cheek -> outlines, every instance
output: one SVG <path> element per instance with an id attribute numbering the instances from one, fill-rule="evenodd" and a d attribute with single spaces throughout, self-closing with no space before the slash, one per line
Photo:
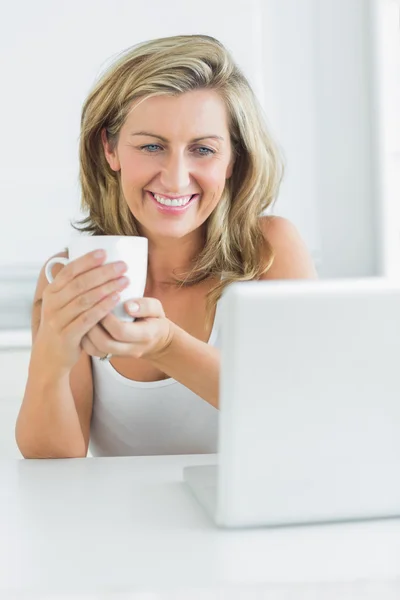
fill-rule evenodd
<path id="1" fill-rule="evenodd" d="M 156 161 L 152 160 L 148 157 L 139 153 L 131 148 L 126 148 L 125 151 L 121 151 L 120 156 L 121 174 L 126 181 L 139 181 L 146 177 L 146 175 L 154 173 L 157 168 Z"/>
<path id="2" fill-rule="evenodd" d="M 226 166 L 219 164 L 215 164 L 204 170 L 203 175 L 203 179 L 206 184 L 207 182 L 207 187 L 211 188 L 215 190 L 220 189 L 222 190 L 225 184 L 226 176 Z"/>

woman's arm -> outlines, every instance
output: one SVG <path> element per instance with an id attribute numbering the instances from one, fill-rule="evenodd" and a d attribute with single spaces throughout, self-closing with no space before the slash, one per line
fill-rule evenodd
<path id="1" fill-rule="evenodd" d="M 69 374 L 60 373 L 59 368 L 54 365 L 54 351 L 48 347 L 47 339 L 41 339 L 40 327 L 43 293 L 48 284 L 43 267 L 38 280 L 32 313 L 32 345 L 28 377 L 24 395 L 15 426 L 15 436 L 18 447 L 25 458 L 54 458 L 83 457 L 87 454 L 92 406 L 92 393 L 93 387 L 90 359 L 83 351 Z M 58 273 L 63 267 L 56 264 L 53 268 L 53 275 Z M 68 256 L 65 252 L 56 256 Z"/>
<path id="2" fill-rule="evenodd" d="M 218 409 L 220 359 L 220 353 L 218 349 L 194 337 L 178 326 L 171 322 L 172 333 L 170 344 L 160 354 L 150 359 L 151 363 L 174 379 L 178 381 Z"/>
<path id="3" fill-rule="evenodd" d="M 210 345 L 195 338 L 177 326 L 172 323 L 173 333 L 170 344 L 161 354 L 150 359 L 153 364 L 173 378 L 181 383 L 215 407 L 219 408 L 219 388 L 220 354 L 219 350 Z M 275 260 L 268 272 L 263 276 L 261 280 L 282 279 L 317 279 L 317 273 L 312 258 L 295 226 L 287 219 L 280 217 L 264 217 L 261 222 L 264 235 L 273 248 L 275 255 Z"/>

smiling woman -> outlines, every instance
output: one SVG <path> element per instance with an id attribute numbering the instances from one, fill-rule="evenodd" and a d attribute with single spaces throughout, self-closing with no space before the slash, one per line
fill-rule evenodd
<path id="1" fill-rule="evenodd" d="M 218 302 L 225 287 L 235 281 L 283 278 L 314 278 L 316 273 L 307 248 L 293 225 L 284 218 L 262 216 L 277 198 L 283 168 L 279 153 L 265 126 L 259 104 L 248 82 L 225 47 L 216 39 L 203 34 L 154 39 L 129 49 L 102 76 L 84 103 L 81 122 L 80 163 L 82 207 L 88 214 L 75 228 L 92 235 L 146 236 L 149 249 L 148 269 L 145 295 L 124 306 L 135 322 L 120 322 L 112 313 L 115 292 L 126 284 L 123 265 L 104 265 L 104 256 L 86 255 L 58 269 L 53 282 L 48 284 L 42 269 L 37 286 L 32 321 L 33 343 L 29 377 L 17 425 L 17 441 L 24 456 L 85 456 L 90 442 L 93 455 L 211 453 L 217 450 L 219 371 Z"/>

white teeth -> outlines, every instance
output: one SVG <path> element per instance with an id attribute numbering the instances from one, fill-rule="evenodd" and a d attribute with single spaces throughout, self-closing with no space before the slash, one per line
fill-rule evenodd
<path id="1" fill-rule="evenodd" d="M 160 203 L 167 206 L 181 206 L 185 205 L 190 201 L 191 197 L 192 196 L 189 196 L 177 199 L 170 199 L 162 197 L 157 194 L 153 194 L 154 198 Z"/>

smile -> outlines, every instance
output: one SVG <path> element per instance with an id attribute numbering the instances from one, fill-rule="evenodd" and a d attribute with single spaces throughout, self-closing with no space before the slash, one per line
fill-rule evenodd
<path id="1" fill-rule="evenodd" d="M 156 206 L 161 212 L 165 213 L 176 214 L 184 212 L 190 206 L 199 198 L 199 194 L 195 194 L 190 196 L 172 199 L 164 197 L 149 191 L 145 191 L 148 195 L 153 201 Z"/>
<path id="2" fill-rule="evenodd" d="M 151 192 L 153 196 L 157 201 L 158 202 L 166 206 L 183 206 L 187 204 L 192 199 L 193 195 L 185 196 L 187 197 L 173 198 L 175 199 L 165 197 Z"/>

